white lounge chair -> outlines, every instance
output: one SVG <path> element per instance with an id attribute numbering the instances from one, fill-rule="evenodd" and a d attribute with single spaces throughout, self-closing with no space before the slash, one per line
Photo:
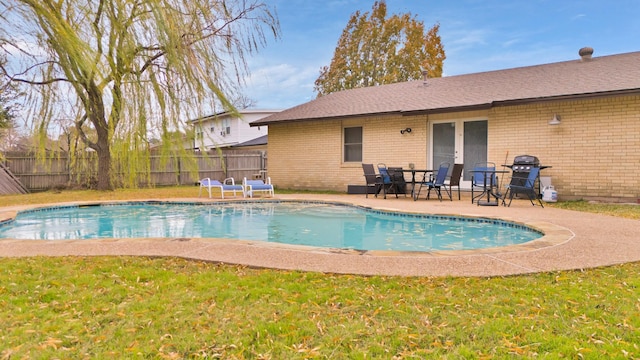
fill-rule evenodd
<path id="1" fill-rule="evenodd" d="M 270 177 L 268 177 L 266 182 L 262 180 L 249 180 L 245 177 L 243 180 L 244 196 L 247 197 L 247 196 L 252 198 L 254 193 L 259 192 L 265 193 L 273 197 L 274 195 L 274 188 L 271 182 Z"/>
<path id="2" fill-rule="evenodd" d="M 214 188 L 219 189 L 221 194 L 221 198 L 224 199 L 225 192 L 229 193 L 233 193 L 233 196 L 236 196 L 238 191 L 241 192 L 244 198 L 245 194 L 244 187 L 241 185 L 236 185 L 233 178 L 229 178 L 225 179 L 222 183 L 217 180 L 212 180 L 209 178 L 205 178 L 200 180 L 200 184 L 199 197 L 201 196 L 202 189 L 206 188 L 209 194 L 209 198 L 213 197 L 211 189 Z"/>

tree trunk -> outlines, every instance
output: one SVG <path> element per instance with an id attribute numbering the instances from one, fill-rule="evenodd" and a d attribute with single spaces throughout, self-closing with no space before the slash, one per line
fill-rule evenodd
<path id="1" fill-rule="evenodd" d="M 98 175 L 97 190 L 106 191 L 113 190 L 111 179 L 111 159 L 110 148 L 106 139 L 99 139 L 97 145 L 98 167 Z"/>

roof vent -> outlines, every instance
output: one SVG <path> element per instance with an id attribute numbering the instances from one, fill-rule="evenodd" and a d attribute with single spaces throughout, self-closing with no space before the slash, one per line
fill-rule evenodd
<path id="1" fill-rule="evenodd" d="M 579 50 L 579 54 L 581 57 L 582 61 L 586 61 L 591 60 L 593 52 L 594 52 L 593 48 L 589 47 L 584 47 Z"/>
<path id="2" fill-rule="evenodd" d="M 428 71 L 426 70 L 422 70 L 423 84 L 424 85 L 426 86 L 428 83 Z"/>

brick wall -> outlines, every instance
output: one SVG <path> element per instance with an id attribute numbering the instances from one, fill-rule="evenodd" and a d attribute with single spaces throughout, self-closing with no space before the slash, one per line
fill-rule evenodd
<path id="1" fill-rule="evenodd" d="M 269 175 L 277 186 L 283 188 L 346 191 L 348 184 L 364 184 L 361 163 L 343 163 L 342 158 L 342 127 L 363 125 L 363 162 L 376 164 L 381 162 L 391 166 L 407 166 L 412 161 L 418 169 L 427 167 L 428 157 L 429 121 L 451 119 L 488 118 L 489 160 L 499 164 L 510 164 L 515 156 L 525 154 L 537 156 L 543 164 L 553 167 L 542 171 L 542 176 L 550 176 L 561 199 L 605 199 L 635 202 L 640 195 L 638 184 L 640 176 L 640 96 L 551 102 L 516 106 L 495 107 L 487 111 L 411 116 L 390 115 L 270 125 L 268 150 L 269 162 Z M 555 113 L 561 116 L 561 124 L 556 126 L 547 125 Z M 412 133 L 400 134 L 400 129 L 412 128 Z"/>
<path id="2" fill-rule="evenodd" d="M 583 100 L 565 101 L 506 107 L 495 107 L 489 113 L 489 158 L 503 160 L 508 150 L 510 163 L 516 155 L 528 154 L 537 156 L 543 165 L 549 165 L 553 167 L 540 172 L 544 176 L 551 176 L 553 184 L 562 199 L 596 199 L 605 198 L 609 200 L 634 201 L 640 197 L 640 189 L 638 185 L 640 174 L 640 96 L 628 96 Z M 547 125 L 555 113 L 561 116 L 561 124 L 555 126 Z"/>

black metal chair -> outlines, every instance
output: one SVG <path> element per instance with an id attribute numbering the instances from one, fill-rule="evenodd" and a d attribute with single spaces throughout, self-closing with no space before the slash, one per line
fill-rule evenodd
<path id="1" fill-rule="evenodd" d="M 460 200 L 461 199 L 460 188 L 460 183 L 462 175 L 463 169 L 463 164 L 454 164 L 453 167 L 451 174 L 448 181 L 446 185 L 449 187 L 448 192 L 450 196 L 450 197 L 452 201 L 452 187 L 457 187 L 458 193 L 458 199 Z"/>
<path id="2" fill-rule="evenodd" d="M 380 175 L 375 172 L 374 164 L 364 164 L 363 162 L 362 166 L 366 183 L 365 188 L 365 192 L 367 199 L 368 197 L 369 191 L 372 187 L 374 189 L 374 193 L 376 198 L 382 187 L 382 181 Z"/>
<path id="3" fill-rule="evenodd" d="M 388 171 L 392 181 L 394 190 L 396 190 L 396 194 L 400 193 L 405 195 L 406 198 L 407 184 L 404 176 L 403 167 L 388 167 Z"/>
<path id="4" fill-rule="evenodd" d="M 386 165 L 380 162 L 377 166 L 380 177 L 382 181 L 382 185 L 381 185 L 384 195 L 384 199 L 386 199 L 386 194 L 393 192 L 398 199 L 398 189 L 397 185 L 394 181 L 392 176 Z"/>

